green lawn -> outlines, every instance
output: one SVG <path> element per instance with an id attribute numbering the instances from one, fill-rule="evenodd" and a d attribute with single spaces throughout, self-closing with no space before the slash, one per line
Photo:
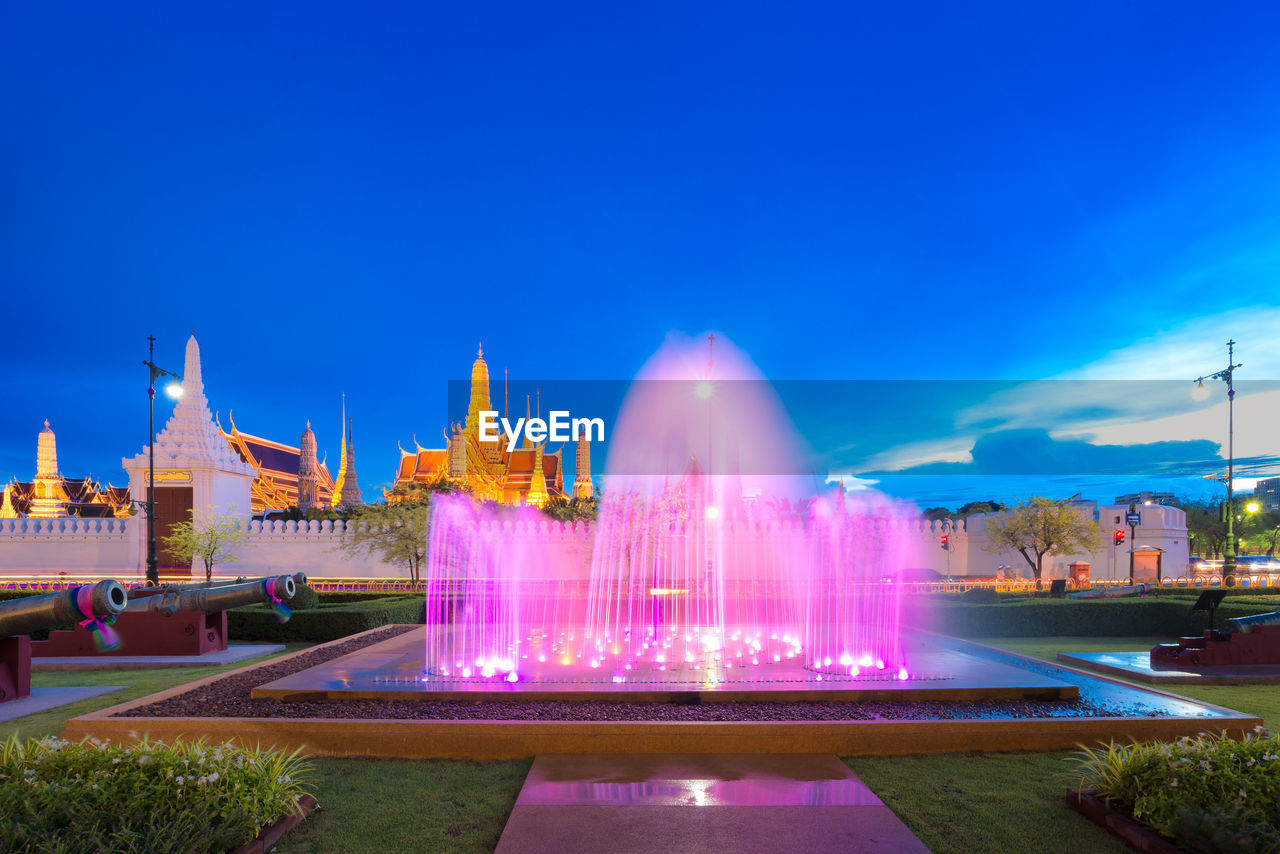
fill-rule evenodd
<path id="1" fill-rule="evenodd" d="M 1063 792 L 1075 783 L 1070 751 L 1047 753 L 957 753 L 927 756 L 846 758 L 846 762 L 936 854 L 1023 851 L 1050 852 L 1121 852 L 1129 850 L 1063 804 Z M 275 852 L 349 852 L 386 851 L 490 852 L 498 839 L 531 761 L 479 762 L 315 758 L 313 789 L 321 808 L 285 838 Z M 16 732 L 37 736 L 60 733 L 67 718 L 232 668 L 199 668 L 144 671 L 107 671 L 34 673 L 36 685 L 126 684 L 129 689 L 0 725 L 0 737 Z M 975 640 L 1054 662 L 1057 652 L 1145 650 L 1167 638 L 1034 638 Z M 1280 728 L 1280 693 L 1272 686 L 1171 686 L 1168 690 L 1259 715 L 1273 728 Z"/>
<path id="2" fill-rule="evenodd" d="M 1071 775 L 1070 751 L 1046 753 L 960 753 L 898 757 L 845 757 L 844 762 L 895 812 L 934 854 L 1004 854 L 1012 852 L 1120 854 L 1131 849 L 1064 805 L 1064 792 L 1079 781 Z"/>
<path id="3" fill-rule="evenodd" d="M 224 666 L 202 666 L 140 670 L 45 671 L 32 673 L 32 687 L 122 685 L 126 688 L 14 720 L 0 723 L 0 741 L 16 733 L 23 737 L 43 737 L 49 735 L 60 735 L 69 719 L 183 684 L 236 669 L 269 657 L 262 657 Z M 312 644 L 295 643 L 286 645 L 286 654 L 305 648 Z"/>
<path id="4" fill-rule="evenodd" d="M 1274 685 L 1235 686 L 1223 685 L 1153 685 L 1135 680 L 1125 680 L 1144 687 L 1154 688 L 1259 716 L 1270 731 L 1280 731 L 1280 690 Z M 972 639 L 978 642 L 1054 662 L 1058 652 L 1090 652 L 1149 651 L 1155 644 L 1172 642 L 1169 637 L 1124 637 L 1120 638 L 1026 638 Z M 1102 674 L 1116 678 L 1114 674 Z"/>
<path id="5" fill-rule="evenodd" d="M 1123 852 L 1132 850 L 1065 806 L 1063 792 L 1074 784 L 1070 751 L 1044 753 L 961 753 L 899 757 L 850 757 L 844 761 L 900 817 L 935 854 L 1022 851 L 1049 852 Z M 973 638 L 977 642 L 1054 662 L 1058 652 L 1110 652 L 1144 650 L 1169 641 L 1168 637 L 1052 638 Z M 1196 686 L 1172 685 L 1161 689 L 1257 715 L 1272 729 L 1280 728 L 1280 692 L 1273 686 Z"/>
<path id="6" fill-rule="evenodd" d="M 532 761 L 476 762 L 440 760 L 358 759 L 315 759 L 315 795 L 320 808 L 285 837 L 273 851 L 279 854 L 337 854 L 341 852 L 491 852 L 495 847 Z"/>

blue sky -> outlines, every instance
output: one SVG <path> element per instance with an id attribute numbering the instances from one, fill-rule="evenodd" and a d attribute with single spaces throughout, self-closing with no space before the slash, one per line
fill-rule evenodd
<path id="1" fill-rule="evenodd" d="M 589 4 L 278 4 L 126 4 L 68 9 L 33 4 L 8 10 L 0 46 L 0 267 L 10 344 L 3 370 L 0 477 L 32 475 L 36 433 L 47 416 L 58 432 L 63 472 L 123 481 L 119 460 L 146 442 L 145 335 L 158 336 L 157 362 L 177 368 L 191 327 L 201 340 L 209 400 L 247 431 L 293 443 L 307 418 L 335 459 L 340 393 L 356 419 L 359 476 L 367 491 L 391 479 L 399 442 L 432 444 L 449 418 L 447 380 L 464 378 L 481 339 L 493 370 L 527 378 L 619 380 L 633 376 L 670 330 L 719 329 L 749 353 L 767 377 L 789 380 L 1181 380 L 1225 366 L 1225 338 L 1240 341 L 1241 378 L 1279 380 L 1280 66 L 1273 43 L 1280 11 L 1272 4 L 1133 1 L 1055 5 L 649 4 L 626 11 Z M 879 447 L 873 468 L 962 461 L 983 432 L 922 399 L 903 409 L 903 421 L 939 421 L 935 434 L 902 443 L 892 428 L 874 436 L 837 405 L 819 439 L 828 456 L 850 443 Z M 1058 414 L 1022 397 L 1023 414 L 983 423 L 989 432 L 1011 425 L 1084 440 L 1121 427 Z M 1223 440 L 1205 427 L 1171 422 L 1159 440 Z M 1257 422 L 1276 414 L 1270 398 L 1259 398 Z M 1135 401 L 1128 424 L 1152 419 Z M 1260 436 L 1253 454 L 1277 452 Z"/>

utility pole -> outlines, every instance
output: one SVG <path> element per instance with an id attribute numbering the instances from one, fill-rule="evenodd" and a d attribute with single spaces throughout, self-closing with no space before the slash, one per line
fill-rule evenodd
<path id="1" fill-rule="evenodd" d="M 1193 381 L 1201 388 L 1205 379 L 1221 379 L 1227 384 L 1228 395 L 1228 467 L 1226 477 L 1227 499 L 1224 508 L 1224 513 L 1227 529 L 1222 581 L 1224 587 L 1234 586 L 1235 550 L 1233 492 L 1234 457 L 1233 452 L 1233 413 L 1234 393 L 1233 378 L 1234 370 L 1243 364 L 1233 362 L 1235 341 L 1230 339 L 1227 343 L 1228 349 L 1228 367 L 1212 374 L 1199 377 Z"/>

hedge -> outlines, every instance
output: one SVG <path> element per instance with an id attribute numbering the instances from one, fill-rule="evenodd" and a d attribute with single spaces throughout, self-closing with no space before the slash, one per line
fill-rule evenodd
<path id="1" fill-rule="evenodd" d="M 406 594 L 400 593 L 366 592 L 343 591 L 341 592 L 322 592 L 318 594 L 320 602 L 325 604 L 359 602 L 370 601 L 402 596 Z"/>
<path id="2" fill-rule="evenodd" d="M 1121 636 L 1198 636 L 1208 627 L 1207 613 L 1190 611 L 1194 598 L 1142 597 L 1110 600 L 1032 599 L 1008 600 L 995 604 L 934 603 L 919 620 L 921 627 L 949 634 L 970 637 Z M 1276 602 L 1259 602 L 1251 597 L 1228 597 L 1217 611 L 1218 625 L 1231 618 L 1267 612 L 1275 609 Z"/>
<path id="3" fill-rule="evenodd" d="M 228 610 L 229 637 L 237 641 L 267 641 L 272 642 L 305 641 L 323 642 L 337 639 L 389 624 L 420 624 L 424 622 L 424 598 L 419 595 L 384 597 L 374 601 L 327 604 L 323 603 L 312 609 L 295 611 L 287 623 L 280 623 L 274 613 L 263 604 Z"/>

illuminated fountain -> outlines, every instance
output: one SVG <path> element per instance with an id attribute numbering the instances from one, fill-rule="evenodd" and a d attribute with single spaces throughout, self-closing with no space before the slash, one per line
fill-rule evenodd
<path id="1" fill-rule="evenodd" d="M 816 495 L 812 475 L 801 475 L 800 441 L 771 388 L 743 355 L 719 342 L 712 362 L 708 345 L 669 341 L 634 382 L 611 436 L 603 502 L 595 525 L 565 526 L 534 510 L 477 505 L 464 495 L 437 498 L 427 561 L 427 665 L 423 681 L 718 685 L 726 683 L 898 680 L 910 672 L 899 639 L 899 570 L 910 565 L 909 509 L 871 492 L 849 499 L 841 492 Z"/>

